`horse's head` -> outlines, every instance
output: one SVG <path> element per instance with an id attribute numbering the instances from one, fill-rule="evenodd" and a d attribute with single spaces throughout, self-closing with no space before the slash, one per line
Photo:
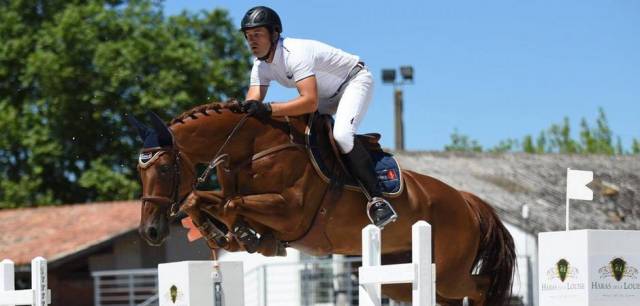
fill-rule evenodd
<path id="1" fill-rule="evenodd" d="M 129 115 L 129 121 L 137 130 L 144 144 L 139 156 L 138 169 L 142 184 L 142 206 L 139 230 L 140 235 L 151 245 L 161 245 L 169 234 L 169 227 L 172 217 L 176 214 L 183 199 L 190 190 L 193 182 L 193 170 L 183 158 L 175 143 L 171 130 L 167 127 L 157 115 L 149 113 L 153 128 L 145 126 L 133 117 Z"/>

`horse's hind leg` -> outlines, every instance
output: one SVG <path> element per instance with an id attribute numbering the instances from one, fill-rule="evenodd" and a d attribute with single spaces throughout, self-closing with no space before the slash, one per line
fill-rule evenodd
<path id="1" fill-rule="evenodd" d="M 471 278 L 475 284 L 476 291 L 476 295 L 468 296 L 472 306 L 485 306 L 486 295 L 491 283 L 490 277 L 485 275 L 472 275 Z"/>
<path id="2" fill-rule="evenodd" d="M 438 293 L 440 296 L 441 294 L 448 299 L 457 299 L 467 297 L 471 305 L 476 306 L 485 306 L 486 293 L 490 284 L 490 278 L 487 276 L 466 274 L 466 275 L 450 282 L 439 282 Z M 462 303 L 458 304 L 462 306 Z"/>
<path id="3" fill-rule="evenodd" d="M 382 285 L 382 294 L 387 297 L 392 299 L 395 301 L 409 303 L 411 302 L 412 286 L 411 284 L 396 284 L 392 285 Z M 441 306 L 463 306 L 463 299 L 450 299 L 437 295 L 436 300 L 437 304 Z"/>
<path id="4" fill-rule="evenodd" d="M 463 300 L 461 299 L 447 299 L 440 297 L 442 296 L 437 295 L 436 300 L 437 304 L 441 306 L 463 306 Z"/>

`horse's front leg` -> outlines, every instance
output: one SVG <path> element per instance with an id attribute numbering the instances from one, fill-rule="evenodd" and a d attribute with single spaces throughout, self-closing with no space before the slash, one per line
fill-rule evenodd
<path id="1" fill-rule="evenodd" d="M 284 198 L 281 194 L 258 194 L 256 195 L 238 196 L 231 199 L 225 204 L 223 215 L 233 215 L 237 216 L 232 227 L 234 234 L 246 247 L 251 248 L 266 256 L 283 256 L 287 253 L 284 244 L 276 239 L 275 232 L 285 233 L 291 230 L 291 224 L 296 224 L 290 217 L 292 212 L 287 210 L 288 206 Z M 261 233 L 259 239 L 257 233 Z"/>
<path id="2" fill-rule="evenodd" d="M 231 252 L 240 250 L 241 246 L 233 238 L 230 232 L 226 233 L 222 232 L 205 214 L 210 207 L 221 207 L 224 200 L 220 193 L 214 192 L 192 192 L 186 199 L 181 209 L 189 216 L 196 227 L 205 240 L 209 248 L 212 249 L 222 248 Z"/>

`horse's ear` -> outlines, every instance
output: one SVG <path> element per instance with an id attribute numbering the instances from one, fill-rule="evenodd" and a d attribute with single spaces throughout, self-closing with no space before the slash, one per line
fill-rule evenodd
<path id="1" fill-rule="evenodd" d="M 151 123 L 158 136 L 158 141 L 160 146 L 165 147 L 169 147 L 173 146 L 173 137 L 168 127 L 158 115 L 153 112 L 149 111 L 148 115 L 151 121 Z"/>
<path id="2" fill-rule="evenodd" d="M 132 115 L 128 114 L 126 116 L 129 122 L 137 131 L 142 141 L 145 142 L 146 138 L 148 137 L 151 130 L 143 124 L 136 118 Z"/>

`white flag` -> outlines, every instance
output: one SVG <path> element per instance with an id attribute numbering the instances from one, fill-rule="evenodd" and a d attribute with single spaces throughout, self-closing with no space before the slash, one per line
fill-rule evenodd
<path id="1" fill-rule="evenodd" d="M 567 199 L 589 200 L 593 200 L 593 191 L 585 185 L 589 184 L 593 179 L 593 172 L 589 171 L 573 170 L 568 168 L 567 171 Z"/>

